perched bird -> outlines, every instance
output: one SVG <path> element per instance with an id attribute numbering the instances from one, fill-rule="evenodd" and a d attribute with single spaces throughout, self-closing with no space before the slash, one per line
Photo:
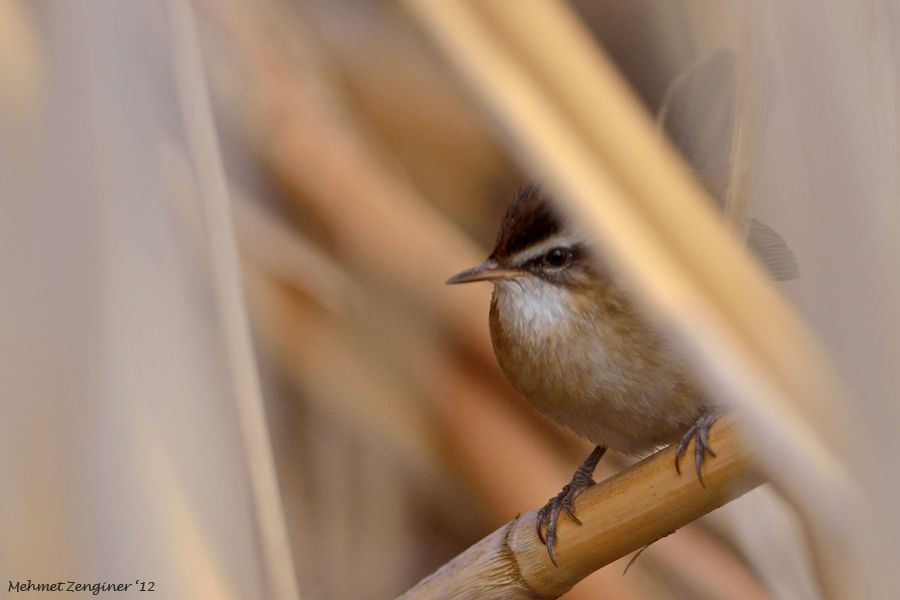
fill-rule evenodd
<path id="1" fill-rule="evenodd" d="M 538 185 L 529 185 L 516 194 L 503 220 L 493 251 L 485 261 L 450 278 L 448 284 L 489 281 L 494 285 L 490 309 L 490 329 L 494 350 L 500 366 L 517 391 L 546 416 L 598 445 L 570 481 L 538 514 L 536 528 L 555 564 L 556 525 L 562 510 L 579 523 L 573 512 L 573 499 L 593 483 L 593 471 L 607 448 L 638 456 L 677 441 L 676 470 L 691 438 L 696 438 L 694 466 L 702 484 L 701 466 L 707 454 L 715 456 L 707 442 L 708 432 L 720 410 L 704 395 L 677 349 L 636 310 L 625 289 L 614 280 L 576 225 L 558 215 L 550 198 Z M 749 244 L 777 280 L 797 276 L 794 257 L 778 234 L 755 220 L 748 221 Z M 708 162 L 698 175 L 712 188 L 716 165 Z M 680 145 L 689 159 L 701 144 L 691 141 Z M 724 59 L 718 55 L 705 69 L 721 69 Z M 677 85 L 686 90 L 692 79 L 683 77 Z M 676 101 L 669 112 L 682 109 Z"/>
<path id="2" fill-rule="evenodd" d="M 518 193 L 505 215 L 494 250 L 485 262 L 449 278 L 450 284 L 488 280 L 494 284 L 490 310 L 490 329 L 494 350 L 500 366 L 517 391 L 545 415 L 598 445 L 569 484 L 540 511 L 537 528 L 553 560 L 557 518 L 563 509 L 572 516 L 572 501 L 581 491 L 594 484 L 593 471 L 607 447 L 632 455 L 639 455 L 684 437 L 684 446 L 690 438 L 685 432 L 697 433 L 696 467 L 698 471 L 707 451 L 706 433 L 716 414 L 690 376 L 683 361 L 662 336 L 637 313 L 627 295 L 604 270 L 578 230 L 559 216 L 540 187 L 532 185 Z M 541 530 L 547 524 L 546 538 Z"/>

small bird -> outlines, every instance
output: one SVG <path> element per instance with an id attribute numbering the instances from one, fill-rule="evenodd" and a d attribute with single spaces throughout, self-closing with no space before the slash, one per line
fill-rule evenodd
<path id="1" fill-rule="evenodd" d="M 718 412 L 703 396 L 683 361 L 663 337 L 638 314 L 623 289 L 610 277 L 578 230 L 559 216 L 541 187 L 530 185 L 516 195 L 504 218 L 494 250 L 487 260 L 448 279 L 448 285 L 487 280 L 495 284 L 490 307 L 490 329 L 494 350 L 500 366 L 517 391 L 545 415 L 598 445 L 566 486 L 538 513 L 537 530 L 555 564 L 556 521 L 563 510 L 578 523 L 571 506 L 578 493 L 595 484 L 592 473 L 607 447 L 634 456 L 680 439 L 679 459 L 692 435 L 697 437 L 695 463 L 698 474 L 706 453 L 714 455 L 706 443 L 707 433 Z M 541 530 L 547 525 L 546 538 Z"/>

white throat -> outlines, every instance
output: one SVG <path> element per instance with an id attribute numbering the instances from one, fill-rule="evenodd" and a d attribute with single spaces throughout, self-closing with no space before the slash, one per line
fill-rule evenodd
<path id="1" fill-rule="evenodd" d="M 562 286 L 556 285 L 534 276 L 525 276 L 517 279 L 496 282 L 496 297 L 499 316 L 505 326 L 518 337 L 528 339 L 543 339 L 558 332 L 562 329 L 568 328 L 571 322 L 571 293 Z"/>

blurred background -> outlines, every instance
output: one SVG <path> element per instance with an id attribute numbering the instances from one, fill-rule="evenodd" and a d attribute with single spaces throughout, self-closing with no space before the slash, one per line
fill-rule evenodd
<path id="1" fill-rule="evenodd" d="M 0 267 L 5 282 L 0 320 L 0 585 L 24 579 L 127 582 L 152 579 L 163 598 L 387 598 L 395 596 L 492 530 L 557 493 L 590 446 L 538 416 L 510 387 L 496 366 L 486 326 L 490 285 L 444 288 L 446 277 L 485 258 L 511 195 L 538 176 L 494 114 L 450 65 L 406 3 L 373 0 L 3 1 L 0 5 Z M 716 55 L 752 69 L 692 80 L 676 128 L 714 125 L 691 162 L 721 162 L 707 188 L 728 187 L 742 210 L 774 226 L 795 250 L 803 276 L 780 286 L 832 359 L 848 391 L 833 414 L 841 426 L 820 429 L 866 507 L 839 525 L 871 554 L 872 591 L 858 597 L 886 597 L 897 577 L 889 568 L 900 556 L 900 521 L 891 509 L 898 493 L 900 313 L 897 123 L 900 11 L 894 2 L 871 0 L 841 7 L 810 2 L 622 1 L 572 0 L 564 4 L 618 68 L 649 115 L 659 113 L 676 79 Z M 652 545 L 623 576 L 627 557 L 578 584 L 565 598 L 651 599 L 827 598 L 803 529 L 809 517 L 766 486 Z M 597 473 L 603 478 L 629 463 L 615 455 Z M 527 10 L 528 4 L 508 1 L 508 10 Z"/>

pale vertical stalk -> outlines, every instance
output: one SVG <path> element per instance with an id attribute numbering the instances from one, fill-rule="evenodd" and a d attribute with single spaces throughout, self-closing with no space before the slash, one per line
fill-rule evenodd
<path id="1" fill-rule="evenodd" d="M 289 600 L 300 598 L 277 479 L 265 411 L 243 295 L 229 195 L 205 81 L 191 4 L 182 0 L 171 0 L 167 5 L 173 33 L 173 64 L 191 159 L 196 169 L 201 203 L 208 229 L 211 271 L 219 306 L 219 317 L 225 341 L 225 351 L 232 376 L 257 522 L 264 567 L 267 571 L 270 598 Z"/>

